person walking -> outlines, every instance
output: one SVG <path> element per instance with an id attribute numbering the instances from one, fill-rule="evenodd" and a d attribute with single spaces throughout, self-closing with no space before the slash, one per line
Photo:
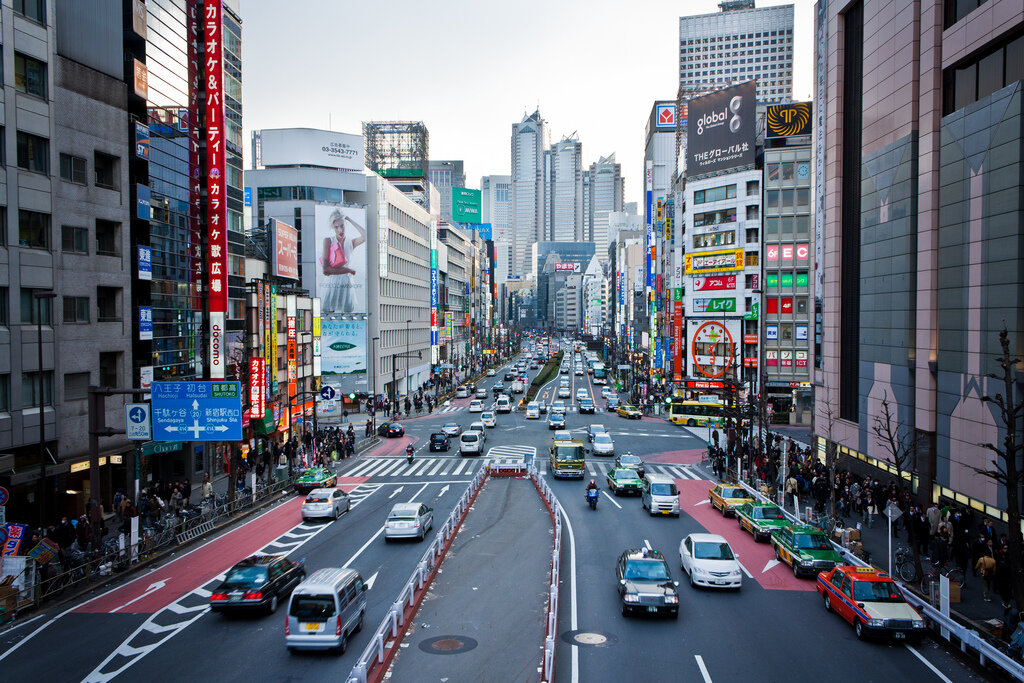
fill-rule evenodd
<path id="1" fill-rule="evenodd" d="M 202 501 L 208 501 L 212 499 L 214 494 L 212 484 L 209 473 L 204 475 L 204 480 L 201 489 Z"/>
<path id="2" fill-rule="evenodd" d="M 995 559 L 989 552 L 981 556 L 976 563 L 975 568 L 981 577 L 982 581 L 982 594 L 984 602 L 991 602 L 990 594 L 992 590 L 996 572 L 997 564 Z"/>

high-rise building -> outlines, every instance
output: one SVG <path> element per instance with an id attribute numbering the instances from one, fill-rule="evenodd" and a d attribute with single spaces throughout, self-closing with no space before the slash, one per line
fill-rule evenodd
<path id="1" fill-rule="evenodd" d="M 660 100 L 654 102 L 646 124 L 644 153 L 645 167 L 650 164 L 652 192 L 652 203 L 659 198 L 667 199 L 671 190 L 675 172 L 675 150 L 676 130 L 678 125 L 685 133 L 685 115 L 680 119 L 676 102 L 669 100 Z M 645 205 L 644 223 L 650 219 Z"/>
<path id="2" fill-rule="evenodd" d="M 610 241 L 609 215 L 614 212 L 619 212 L 623 210 L 624 180 L 621 173 L 621 164 L 616 163 L 614 153 L 606 157 L 602 157 L 590 165 L 588 203 L 586 211 L 586 223 L 583 239 L 595 243 L 597 255 L 603 266 L 608 260 L 607 248 Z"/>
<path id="3" fill-rule="evenodd" d="M 1002 444 L 1007 433 L 1001 412 L 983 398 L 1006 394 L 999 363 L 1001 330 L 1007 328 L 1011 356 L 1019 357 L 1024 343 L 1024 157 L 1024 35 L 1024 16 L 1004 3 L 961 0 L 858 0 L 844 4 L 818 3 L 816 53 L 820 119 L 816 149 L 824 211 L 816 275 L 823 280 L 822 366 L 815 391 L 817 434 L 828 434 L 839 447 L 841 466 L 888 479 L 896 470 L 896 458 L 874 428 L 891 429 L 914 455 L 899 468 L 917 495 L 942 505 L 961 505 L 1006 521 L 1005 488 L 975 471 L 1003 463 L 982 444 Z M 1020 402 L 1018 361 L 1013 402 Z"/>
<path id="4" fill-rule="evenodd" d="M 492 238 L 494 243 L 495 269 L 495 283 L 504 283 L 508 278 L 513 251 L 511 183 L 511 175 L 490 175 L 481 178 L 482 205 L 482 222 L 491 224 Z"/>
<path id="5" fill-rule="evenodd" d="M 513 261 L 509 270 L 509 279 L 526 278 L 536 265 L 531 262 L 531 245 L 542 240 L 545 218 L 544 165 L 544 152 L 547 148 L 546 123 L 537 110 L 512 127 L 511 148 Z"/>
<path id="6" fill-rule="evenodd" d="M 570 241 L 583 239 L 584 214 L 582 172 L 582 146 L 578 137 L 565 137 L 545 151 L 545 191 L 546 195 L 544 239 L 550 241 Z"/>
<path id="7" fill-rule="evenodd" d="M 429 181 L 437 189 L 440 199 L 440 220 L 451 223 L 452 200 L 451 187 L 466 187 L 466 177 L 464 171 L 464 162 L 460 160 L 429 160 Z"/>
<path id="8" fill-rule="evenodd" d="M 680 99 L 684 100 L 724 87 L 753 79 L 757 81 L 757 101 L 762 102 L 788 101 L 792 96 L 793 68 L 793 4 L 756 8 L 753 0 L 727 0 L 720 4 L 721 12 L 680 17 L 680 54 L 679 77 Z"/>

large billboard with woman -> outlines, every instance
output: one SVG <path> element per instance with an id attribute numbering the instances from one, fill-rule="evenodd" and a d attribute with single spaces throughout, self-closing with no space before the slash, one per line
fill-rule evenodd
<path id="1" fill-rule="evenodd" d="M 316 294 L 321 300 L 322 317 L 328 319 L 338 315 L 367 313 L 367 276 L 366 213 L 364 208 L 346 207 L 318 204 L 315 209 L 316 271 Z"/>

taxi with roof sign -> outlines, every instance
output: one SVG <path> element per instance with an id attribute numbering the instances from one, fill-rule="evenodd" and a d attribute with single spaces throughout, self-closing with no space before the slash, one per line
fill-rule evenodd
<path id="1" fill-rule="evenodd" d="M 885 573 L 872 567 L 839 566 L 829 571 L 820 573 L 817 578 L 816 587 L 823 600 L 826 611 L 834 612 L 853 625 L 857 636 L 862 640 L 872 637 L 890 638 L 899 641 L 919 642 L 926 631 L 926 623 L 919 613 L 906 601 L 898 585 Z"/>
<path id="2" fill-rule="evenodd" d="M 757 501 L 751 501 L 737 506 L 735 512 L 739 526 L 753 535 L 755 541 L 764 540 L 769 541 L 773 531 L 778 530 L 790 525 L 782 511 L 776 504 Z"/>
<path id="3" fill-rule="evenodd" d="M 771 543 L 775 550 L 776 558 L 791 567 L 796 578 L 805 575 L 813 576 L 823 571 L 830 571 L 836 566 L 844 564 L 842 556 L 834 549 L 825 533 L 815 526 L 807 525 L 793 525 L 774 531 L 771 536 Z"/>
<path id="4" fill-rule="evenodd" d="M 709 500 L 712 506 L 721 511 L 723 516 L 728 516 L 735 513 L 736 508 L 740 505 L 751 502 L 753 502 L 753 497 L 742 486 L 726 484 L 718 484 L 709 491 Z"/>

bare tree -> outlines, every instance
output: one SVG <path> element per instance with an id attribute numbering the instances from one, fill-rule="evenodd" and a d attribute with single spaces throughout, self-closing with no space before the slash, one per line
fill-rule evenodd
<path id="1" fill-rule="evenodd" d="M 895 468 L 899 485 L 903 486 L 904 472 L 911 473 L 916 472 L 917 462 L 917 446 L 911 429 L 899 420 L 888 399 L 887 392 L 883 392 L 883 397 L 880 413 L 874 416 L 872 430 L 876 436 L 877 442 L 886 452 Z"/>
<path id="2" fill-rule="evenodd" d="M 1022 359 L 1011 356 L 1008 333 L 1005 325 L 999 335 L 1001 350 L 996 362 L 1001 367 L 1001 375 L 991 374 L 986 375 L 991 379 L 1003 382 L 1004 391 L 993 396 L 982 396 L 981 401 L 992 403 L 997 407 L 1004 432 L 1002 448 L 990 443 L 978 444 L 996 455 L 989 468 L 971 467 L 978 474 L 989 478 L 1005 489 L 1008 520 L 1009 561 L 1013 595 L 1017 605 L 1024 605 L 1024 562 L 1021 557 L 1024 544 L 1021 528 L 1020 489 L 1024 476 L 1019 464 L 1024 446 L 1020 441 L 1018 426 L 1024 414 L 1024 399 L 1015 398 L 1016 367 Z"/>
<path id="3" fill-rule="evenodd" d="M 824 397 L 821 403 L 823 407 L 821 413 L 824 423 L 823 434 L 826 440 L 826 467 L 828 472 L 830 492 L 829 503 L 829 516 L 833 521 L 837 520 L 836 507 L 836 469 L 838 458 L 838 448 L 834 438 L 834 431 L 838 416 L 833 399 L 833 391 L 831 387 L 824 387 Z M 812 447 L 817 448 L 816 443 Z"/>
<path id="4" fill-rule="evenodd" d="M 246 343 L 232 345 L 227 354 L 228 366 L 228 376 L 239 380 L 242 391 L 242 408 L 243 414 L 250 409 L 249 394 L 249 378 L 248 347 Z M 229 504 L 235 501 L 239 471 L 241 467 L 241 451 L 240 444 L 232 443 L 228 445 L 229 472 L 226 499 Z M 243 335 L 243 341 L 248 342 L 247 335 Z"/>

